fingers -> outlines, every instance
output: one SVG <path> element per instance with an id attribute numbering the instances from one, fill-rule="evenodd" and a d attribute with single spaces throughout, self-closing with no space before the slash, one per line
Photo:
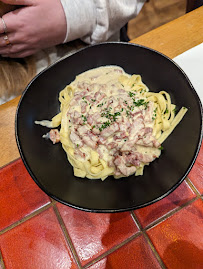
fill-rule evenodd
<path id="1" fill-rule="evenodd" d="M 38 50 L 23 50 L 17 53 L 4 54 L 0 55 L 3 57 L 16 58 L 24 58 L 31 55 L 35 54 L 37 51 Z"/>
<path id="2" fill-rule="evenodd" d="M 7 27 L 5 22 L 3 18 L 0 18 L 0 34 L 8 32 L 7 31 Z"/>
<path id="3" fill-rule="evenodd" d="M 0 48 L 0 54 L 3 55 L 7 54 L 11 55 L 9 54 L 14 54 L 21 53 L 22 50 L 25 50 L 25 47 L 22 45 L 15 45 L 9 44 L 11 45 L 7 45 L 4 47 Z"/>
<path id="4" fill-rule="evenodd" d="M 1 2 L 3 2 L 7 4 L 16 5 L 32 5 L 34 2 L 34 0 L 1 0 Z"/>
<path id="5" fill-rule="evenodd" d="M 0 34 L 12 32 L 15 28 L 16 27 L 16 23 L 14 22 L 12 18 L 14 14 L 13 15 L 13 11 L 10 12 L 6 14 L 2 17 L 0 19 Z"/>
<path id="6" fill-rule="evenodd" d="M 0 17 L 0 34 L 5 33 L 9 31 L 11 31 L 16 28 L 16 27 L 15 23 L 13 26 L 12 22 L 13 20 L 9 18 L 14 16 L 12 15 L 16 15 L 17 11 L 18 13 L 19 7 L 18 10 L 11 10 L 7 13 L 3 15 L 5 16 Z M 32 0 L 1 0 L 1 2 L 3 2 L 7 4 L 16 5 L 22 5 L 29 6 L 34 5 L 34 1 Z"/>
<path id="7" fill-rule="evenodd" d="M 14 33 L 12 34 L 7 33 L 9 34 L 4 34 L 0 35 L 0 55 L 4 57 L 17 58 L 27 57 L 28 56 L 38 51 L 36 48 L 32 48 L 28 47 L 26 43 L 22 42 L 18 42 L 16 38 Z"/>
<path id="8" fill-rule="evenodd" d="M 12 11 L 6 14 L 1 18 L 0 19 L 0 35 L 6 32 L 7 33 L 11 33 L 11 32 L 15 31 L 20 28 L 20 21 L 16 19 L 16 14 L 17 10 L 13 10 L 15 11 Z M 5 30 L 6 28 L 6 31 Z"/>
<path id="9" fill-rule="evenodd" d="M 0 37 L 0 50 L 4 48 L 9 44 L 13 44 L 18 42 L 14 42 L 14 40 L 15 34 L 11 33 L 13 34 L 8 33 L 6 34 L 1 34 Z"/>

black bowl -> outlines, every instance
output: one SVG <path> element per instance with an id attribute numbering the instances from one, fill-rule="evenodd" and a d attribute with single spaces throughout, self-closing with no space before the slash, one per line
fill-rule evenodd
<path id="1" fill-rule="evenodd" d="M 200 101 L 192 85 L 184 73 L 172 60 L 160 53 L 142 46 L 126 43 L 105 43 L 87 47 L 68 57 L 64 58 L 36 76 L 27 87 L 22 96 L 16 113 L 16 138 L 21 157 L 30 175 L 43 191 L 59 202 L 78 209 L 94 212 L 120 212 L 140 208 L 160 200 L 177 188 L 187 175 L 193 165 L 200 147 L 202 126 L 202 109 Z M 60 143 L 53 145 L 50 141 L 44 140 L 41 136 L 49 130 L 45 127 L 34 125 L 34 120 L 50 119 L 59 112 L 58 94 L 65 86 L 75 79 L 75 76 L 87 70 L 106 65 L 119 65 L 129 74 L 141 74 L 144 83 L 154 92 L 165 90 L 172 96 L 172 102 L 180 109 L 183 105 L 189 109 L 182 121 L 163 144 L 164 150 L 160 158 L 156 160 L 144 169 L 144 176 L 131 176 L 127 178 L 116 179 L 109 177 L 104 181 L 78 178 L 74 177 L 72 167 L 68 161 Z"/>

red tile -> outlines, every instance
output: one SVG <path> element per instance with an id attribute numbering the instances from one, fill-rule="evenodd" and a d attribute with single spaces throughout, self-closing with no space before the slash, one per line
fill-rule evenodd
<path id="1" fill-rule="evenodd" d="M 0 236 L 0 246 L 3 258 L 5 265 L 5 267 L 10 269 L 23 268 L 35 269 L 38 268 L 62 269 L 63 268 L 68 269 L 77 268 L 77 267 L 73 259 L 69 248 L 65 240 L 64 236 L 57 219 L 52 208 L 49 209 L 8 231 Z"/>
<path id="2" fill-rule="evenodd" d="M 200 193 L 203 194 L 203 144 L 202 142 L 201 148 L 195 163 L 193 167 L 188 176 L 188 178 L 189 178 Z"/>
<path id="3" fill-rule="evenodd" d="M 178 187 L 178 188 L 169 195 L 163 199 L 153 204 L 143 208 L 134 211 L 136 215 L 143 227 L 145 227 L 154 221 L 165 215 L 169 212 L 171 211 L 190 200 L 196 196 L 195 194 L 185 181 Z"/>
<path id="4" fill-rule="evenodd" d="M 120 248 L 92 266 L 88 267 L 90 269 L 108 269 L 112 268 L 127 269 L 153 269 L 157 268 L 162 269 L 150 248 L 150 247 L 145 240 L 143 236 L 139 236 L 139 237 L 133 240 Z"/>
<path id="5" fill-rule="evenodd" d="M 147 232 L 151 239 L 160 256 L 168 269 L 199 269 L 203 268 L 203 201 L 199 199 L 173 215 L 169 218 L 158 225 L 152 228 Z"/>
<path id="6" fill-rule="evenodd" d="M 0 170 L 0 223 L 0 230 L 1 230 L 12 224 L 33 212 L 47 204 L 50 203 L 48 196 L 44 194 L 41 190 L 30 177 L 21 160 L 19 160 Z"/>
<path id="7" fill-rule="evenodd" d="M 138 232 L 138 229 L 136 225 L 129 212 L 123 213 L 106 214 L 96 213 L 91 213 L 85 212 L 68 207 L 61 204 L 57 204 L 58 208 L 66 226 L 67 230 L 70 235 L 75 248 L 81 261 L 82 265 L 86 264 L 86 263 L 105 252 L 111 248 L 116 245 Z"/>

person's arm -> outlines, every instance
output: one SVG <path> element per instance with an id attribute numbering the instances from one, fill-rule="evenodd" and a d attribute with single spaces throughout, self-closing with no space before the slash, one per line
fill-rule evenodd
<path id="1" fill-rule="evenodd" d="M 0 0 L 6 4 L 19 5 L 19 9 L 6 13 L 0 21 L 0 53 L 3 57 L 22 58 L 33 54 L 42 49 L 54 46 L 59 44 L 77 39 L 81 39 L 85 42 L 91 44 L 107 41 L 110 38 L 128 21 L 137 15 L 145 1 L 143 0 L 60 0 Z"/>
<path id="2" fill-rule="evenodd" d="M 77 39 L 81 39 L 88 44 L 92 44 L 106 41 L 109 39 L 125 25 L 128 21 L 136 16 L 140 11 L 142 7 L 146 0 L 87 0 L 83 1 L 79 0 L 61 0 L 62 5 L 64 9 L 65 14 L 67 23 L 67 30 L 66 37 L 63 43 Z"/>

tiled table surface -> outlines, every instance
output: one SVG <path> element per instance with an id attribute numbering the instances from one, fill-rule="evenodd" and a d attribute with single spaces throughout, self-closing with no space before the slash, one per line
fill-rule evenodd
<path id="1" fill-rule="evenodd" d="M 191 171 L 185 181 L 173 192 L 168 196 L 160 201 L 147 207 L 130 212 L 109 214 L 89 213 L 74 209 L 61 204 L 49 198 L 34 182 L 29 175 L 20 159 L 4 167 L 0 171 L 0 268 L 26 269 L 87 268 L 93 269 L 114 268 L 119 269 L 126 268 L 142 268 L 197 269 L 203 268 L 203 144 L 197 159 Z"/>

